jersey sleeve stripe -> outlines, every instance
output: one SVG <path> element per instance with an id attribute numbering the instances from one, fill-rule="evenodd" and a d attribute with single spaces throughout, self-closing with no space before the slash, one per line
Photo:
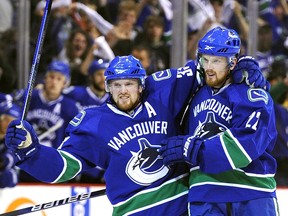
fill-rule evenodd
<path id="1" fill-rule="evenodd" d="M 246 167 L 252 160 L 245 150 L 240 144 L 238 141 L 229 130 L 226 130 L 220 137 L 220 139 L 225 152 L 230 163 L 234 170 L 236 168 Z"/>
<path id="2" fill-rule="evenodd" d="M 62 172 L 61 173 L 58 177 L 53 183 L 57 183 L 66 181 L 71 179 L 78 175 L 82 168 L 82 165 L 80 161 L 76 158 L 70 154 L 66 152 L 59 150 L 58 150 L 62 158 L 64 163 Z"/>

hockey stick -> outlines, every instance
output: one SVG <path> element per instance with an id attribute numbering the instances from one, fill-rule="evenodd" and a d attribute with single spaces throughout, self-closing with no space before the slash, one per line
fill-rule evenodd
<path id="1" fill-rule="evenodd" d="M 53 126 L 48 130 L 46 131 L 42 134 L 38 136 L 38 139 L 40 143 L 44 138 L 45 138 L 51 133 L 59 129 L 63 124 L 64 123 L 62 119 L 61 121 L 59 121 Z"/>
<path id="2" fill-rule="evenodd" d="M 29 108 L 33 89 L 39 63 L 40 60 L 43 43 L 45 36 L 47 26 L 48 18 L 48 17 L 50 13 L 52 2 L 54 0 L 46 0 L 46 5 L 44 11 L 44 13 L 42 19 L 39 33 L 35 50 L 32 63 L 29 79 L 27 87 L 25 93 L 25 99 L 21 118 L 22 122 L 25 119 Z"/>
<path id="3" fill-rule="evenodd" d="M 63 199 L 57 200 L 50 202 L 39 204 L 25 208 L 24 208 L 10 212 L 0 214 L 0 216 L 16 216 L 31 213 L 43 210 L 68 204 L 80 201 L 85 200 L 92 198 L 98 197 L 106 194 L 106 189 L 102 189 L 102 190 L 95 191 L 87 193 L 79 194 L 78 194 L 74 196 L 67 197 Z"/>

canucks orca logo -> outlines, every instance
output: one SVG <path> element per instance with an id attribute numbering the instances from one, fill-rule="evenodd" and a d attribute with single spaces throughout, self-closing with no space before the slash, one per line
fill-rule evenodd
<path id="1" fill-rule="evenodd" d="M 139 152 L 131 152 L 132 156 L 127 164 L 126 169 L 126 173 L 129 178 L 136 183 L 140 185 L 147 186 L 156 181 L 162 178 L 169 172 L 169 168 L 163 165 L 162 159 L 159 155 L 157 149 L 161 146 L 157 145 L 153 145 L 153 146 L 149 143 L 147 139 L 141 137 L 138 141 L 140 148 Z"/>
<path id="2" fill-rule="evenodd" d="M 171 76 L 171 71 L 168 69 L 164 70 L 163 70 L 152 74 L 152 76 L 155 81 L 159 81 L 169 79 Z"/>
<path id="3" fill-rule="evenodd" d="M 213 112 L 208 112 L 206 118 L 204 122 L 199 122 L 199 124 L 194 133 L 194 135 L 205 139 L 209 138 L 217 134 L 224 132 L 224 131 L 228 129 L 223 125 L 216 121 L 215 116 Z"/>
<path id="4" fill-rule="evenodd" d="M 248 97 L 250 101 L 255 102 L 260 101 L 264 101 L 266 105 L 267 105 L 269 100 L 268 95 L 266 91 L 262 89 L 249 89 L 247 93 L 248 93 Z"/>
<path id="5" fill-rule="evenodd" d="M 85 116 L 86 114 L 87 113 L 83 110 L 81 111 L 68 123 L 74 126 L 75 127 L 79 125 Z"/>

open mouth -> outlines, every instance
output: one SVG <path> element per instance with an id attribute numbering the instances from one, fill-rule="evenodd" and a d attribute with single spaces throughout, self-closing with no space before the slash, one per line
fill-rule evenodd
<path id="1" fill-rule="evenodd" d="M 129 100 L 129 96 L 120 96 L 119 99 L 123 101 Z"/>
<path id="2" fill-rule="evenodd" d="M 208 73 L 210 72 L 206 73 L 206 76 L 209 77 L 214 77 L 215 75 L 215 73 Z"/>

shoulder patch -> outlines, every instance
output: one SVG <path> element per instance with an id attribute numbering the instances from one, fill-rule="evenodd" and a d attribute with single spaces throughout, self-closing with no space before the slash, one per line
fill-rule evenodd
<path id="1" fill-rule="evenodd" d="M 159 81 L 169 79 L 171 77 L 171 73 L 170 69 L 166 69 L 166 70 L 159 71 L 152 74 L 152 76 L 155 81 Z"/>
<path id="2" fill-rule="evenodd" d="M 79 125 L 83 119 L 86 114 L 87 113 L 83 110 L 79 112 L 70 122 L 70 124 L 74 126 L 75 127 Z"/>
<path id="3" fill-rule="evenodd" d="M 269 98 L 267 92 L 265 90 L 258 88 L 256 89 L 248 89 L 247 93 L 248 95 L 248 99 L 252 102 L 260 101 L 264 101 L 266 105 L 267 103 L 268 105 Z"/>

